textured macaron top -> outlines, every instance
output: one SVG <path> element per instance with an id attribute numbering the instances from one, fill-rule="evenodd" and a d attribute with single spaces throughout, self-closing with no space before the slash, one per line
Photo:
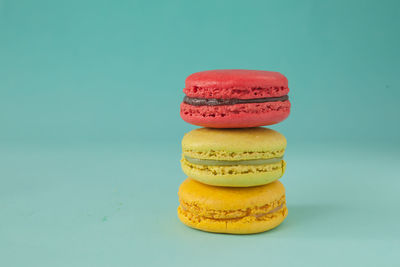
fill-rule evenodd
<path id="1" fill-rule="evenodd" d="M 275 207 L 280 202 L 285 193 L 285 189 L 281 182 L 277 181 L 266 185 L 242 188 L 226 187 L 216 187 L 207 185 L 196 181 L 192 179 L 187 179 L 180 186 L 178 194 L 180 201 L 190 204 L 196 203 L 201 206 L 202 209 L 217 210 L 244 210 L 255 207 L 260 207 L 274 203 Z"/>
<path id="2" fill-rule="evenodd" d="M 231 160 L 265 159 L 283 156 L 286 145 L 286 140 L 284 136 L 278 132 L 271 129 L 260 127 L 254 128 L 221 129 L 209 128 L 201 128 L 193 130 L 185 135 L 182 140 L 182 147 L 183 155 L 195 158 L 202 159 Z"/>
<path id="3" fill-rule="evenodd" d="M 230 70 L 212 70 L 194 73 L 187 77 L 185 84 L 184 92 L 188 97 L 199 98 L 239 99 L 252 99 L 270 97 L 278 97 L 287 95 L 289 91 L 287 78 L 285 76 L 278 72 L 255 70 L 248 70 L 232 69 Z"/>

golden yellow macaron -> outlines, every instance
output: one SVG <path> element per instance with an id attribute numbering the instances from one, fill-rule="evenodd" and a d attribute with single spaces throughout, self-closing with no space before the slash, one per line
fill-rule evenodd
<path id="1" fill-rule="evenodd" d="M 185 224 L 190 227 L 209 232 L 239 234 L 249 234 L 263 232 L 271 229 L 279 225 L 287 216 L 287 210 L 285 198 L 285 189 L 281 182 L 276 181 L 266 185 L 242 188 L 230 187 L 218 187 L 206 185 L 188 177 L 181 185 L 178 193 L 180 205 L 178 208 L 178 218 Z"/>
<path id="2" fill-rule="evenodd" d="M 232 129 L 222 129 L 202 128 L 196 129 L 186 134 L 182 141 L 182 158 L 181 162 L 182 170 L 187 176 L 206 184 L 218 186 L 243 187 L 262 185 L 272 182 L 283 176 L 286 166 L 286 164 L 283 158 L 286 145 L 286 140 L 284 136 L 278 132 L 271 129 L 260 127 L 254 128 Z"/>

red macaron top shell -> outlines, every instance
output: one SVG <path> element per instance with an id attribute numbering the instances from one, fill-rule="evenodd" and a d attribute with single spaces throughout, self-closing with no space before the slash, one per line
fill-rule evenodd
<path id="1" fill-rule="evenodd" d="M 187 77 L 185 84 L 184 92 L 187 96 L 197 98 L 217 98 L 228 99 L 232 98 L 239 99 L 249 99 L 271 97 L 277 97 L 287 95 L 289 91 L 287 78 L 279 72 L 264 71 L 256 70 L 212 70 L 208 71 L 198 72 Z"/>

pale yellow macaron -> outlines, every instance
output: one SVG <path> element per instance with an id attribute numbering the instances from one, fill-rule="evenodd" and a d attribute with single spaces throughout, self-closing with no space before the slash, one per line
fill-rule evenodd
<path id="1" fill-rule="evenodd" d="M 178 192 L 180 205 L 178 208 L 178 218 L 185 224 L 190 227 L 209 232 L 239 234 L 246 234 L 257 233 L 269 230 L 279 225 L 287 216 L 287 210 L 285 198 L 285 190 L 282 184 L 278 181 L 265 185 L 253 187 L 240 188 L 230 187 L 217 187 L 204 184 L 189 178 L 181 184 Z"/>
<path id="2" fill-rule="evenodd" d="M 246 187 L 266 184 L 274 181 L 282 176 L 285 170 L 286 164 L 283 158 L 286 145 L 286 140 L 284 136 L 278 132 L 271 129 L 260 127 L 255 128 L 227 129 L 199 128 L 188 133 L 183 137 L 182 144 L 182 156 L 181 165 L 184 172 L 187 176 L 206 184 L 218 186 L 241 187 Z"/>

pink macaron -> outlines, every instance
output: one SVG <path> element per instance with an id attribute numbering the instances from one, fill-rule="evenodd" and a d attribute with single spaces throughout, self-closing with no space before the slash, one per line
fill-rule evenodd
<path id="1" fill-rule="evenodd" d="M 271 125 L 281 122 L 289 116 L 291 106 L 287 95 L 289 91 L 287 78 L 283 75 L 277 72 L 254 70 L 212 70 L 208 71 L 198 72 L 187 77 L 183 91 L 185 96 L 180 108 L 180 114 L 183 120 L 191 124 L 205 127 L 220 128 L 241 128 Z"/>

